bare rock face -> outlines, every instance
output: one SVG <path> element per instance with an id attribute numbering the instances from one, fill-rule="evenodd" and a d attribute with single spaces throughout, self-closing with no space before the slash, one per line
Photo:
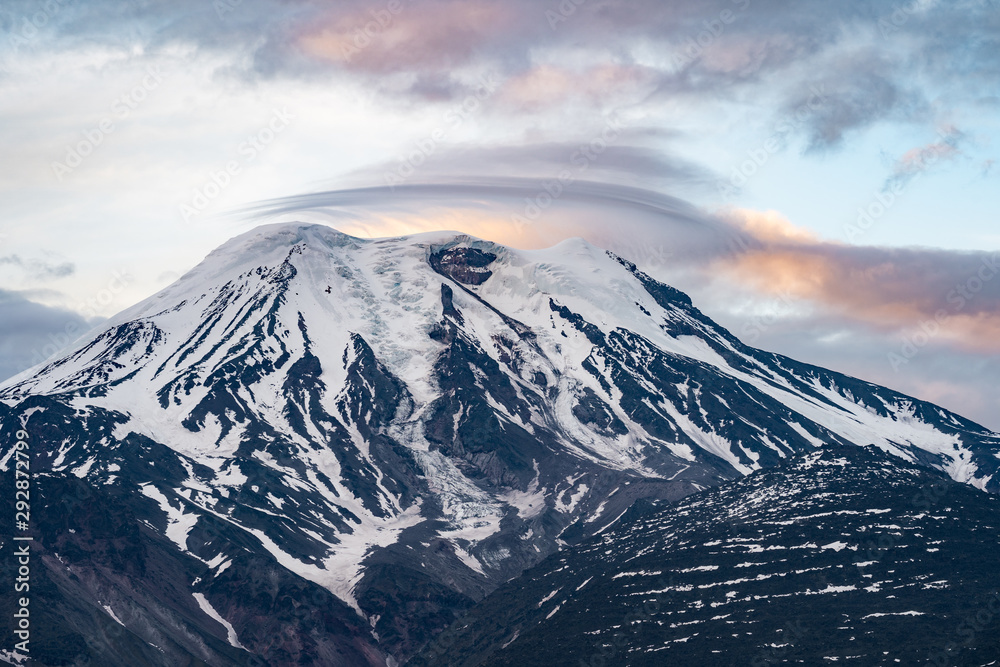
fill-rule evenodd
<path id="1" fill-rule="evenodd" d="M 457 247 L 431 254 L 430 260 L 431 266 L 440 273 L 464 285 L 480 285 L 491 277 L 492 273 L 487 267 L 498 258 L 495 254 L 474 248 L 462 247 Z"/>
<path id="2" fill-rule="evenodd" d="M 412 666 L 511 667 L 526 665 L 618 665 L 632 667 L 663 665 L 754 666 L 851 662 L 868 665 L 989 665 L 1000 656 L 1000 636 L 990 630 L 1000 610 L 1000 578 L 994 553 L 1000 537 L 1000 499 L 871 447 L 829 445 L 673 503 L 639 502 L 607 531 L 558 552 L 487 597 L 407 664 Z"/>

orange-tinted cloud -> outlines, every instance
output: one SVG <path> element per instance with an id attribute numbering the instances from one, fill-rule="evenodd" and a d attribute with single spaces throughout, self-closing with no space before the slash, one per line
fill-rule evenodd
<path id="1" fill-rule="evenodd" d="M 607 64 L 579 70 L 551 65 L 539 65 L 508 79 L 500 92 L 500 100 L 510 105 L 530 109 L 544 108 L 573 99 L 584 99 L 597 103 L 650 90 L 656 81 L 656 72 L 644 67 Z"/>
<path id="2" fill-rule="evenodd" d="M 467 63 L 474 53 L 498 30 L 510 24 L 513 17 L 503 4 L 482 1 L 433 3 L 416 6 L 406 0 L 399 0 L 370 8 L 331 9 L 328 16 L 307 27 L 297 38 L 297 45 L 307 55 L 351 69 L 372 73 L 415 71 L 457 66 Z"/>
<path id="3" fill-rule="evenodd" d="M 814 243 L 819 241 L 819 237 L 811 231 L 794 225 L 778 212 L 773 210 L 759 211 L 748 209 L 734 208 L 726 211 L 722 214 L 730 223 L 758 240 L 773 243 Z"/>
<path id="4" fill-rule="evenodd" d="M 446 230 L 459 231 L 478 238 L 487 239 L 512 247 L 527 249 L 549 247 L 564 239 L 566 235 L 548 227 L 540 226 L 520 226 L 512 224 L 509 216 L 500 211 L 495 212 L 457 207 L 448 207 L 437 210 L 431 209 L 413 214 L 374 214 L 363 220 L 338 222 L 337 227 L 342 232 L 361 238 L 380 238 Z"/>
<path id="5" fill-rule="evenodd" d="M 737 252 L 716 260 L 711 269 L 760 293 L 805 299 L 837 315 L 859 321 L 886 332 L 919 329 L 933 330 L 933 337 L 973 351 L 1000 351 L 1000 253 L 963 253 L 917 249 L 866 248 L 823 241 L 809 231 L 799 228 L 774 211 L 762 212 L 746 210 L 727 211 L 724 218 L 753 240 Z"/>
<path id="6" fill-rule="evenodd" d="M 938 128 L 939 140 L 921 147 L 913 148 L 902 155 L 894 165 L 892 174 L 885 184 L 884 188 L 901 187 L 942 160 L 953 159 L 961 153 L 959 146 L 965 134 L 952 125 L 945 125 Z"/>

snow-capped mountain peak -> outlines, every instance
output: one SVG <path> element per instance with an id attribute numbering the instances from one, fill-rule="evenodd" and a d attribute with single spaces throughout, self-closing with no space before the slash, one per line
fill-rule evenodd
<path id="1" fill-rule="evenodd" d="M 198 581 L 209 581 L 245 550 L 263 554 L 285 570 L 332 593 L 371 624 L 380 650 L 403 656 L 419 644 L 437 609 L 412 610 L 427 586 L 454 596 L 453 609 L 473 601 L 558 547 L 604 529 L 641 496 L 672 499 L 779 461 L 823 442 L 876 446 L 911 461 L 942 469 L 958 481 L 995 491 L 1000 437 L 963 418 L 878 386 L 747 347 L 695 308 L 688 296 L 651 278 L 632 263 L 576 238 L 544 250 L 518 250 L 451 231 L 383 239 L 357 239 L 322 225 L 287 224 L 263 226 L 224 244 L 171 286 L 117 316 L 60 357 L 0 385 L 0 418 L 47 433 L 41 469 L 111 491 L 132 503 L 136 517 L 206 568 Z M 402 577 L 414 582 L 409 594 L 386 593 L 385 580 Z"/>

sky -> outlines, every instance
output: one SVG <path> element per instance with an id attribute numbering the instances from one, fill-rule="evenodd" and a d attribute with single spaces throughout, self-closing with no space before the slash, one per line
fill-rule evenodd
<path id="1" fill-rule="evenodd" d="M 167 286 L 224 241 L 259 224 L 288 220 L 321 222 L 364 238 L 450 228 L 520 248 L 544 247 L 576 235 L 630 258 L 649 273 L 688 292 L 702 310 L 750 344 L 854 375 L 938 403 L 1000 431 L 1000 224 L 1000 113 L 1000 0 L 898 1 L 650 0 L 178 0 L 168 3 L 139 0 L 5 0 L 0 10 L 0 379 L 37 364 L 113 314 Z"/>

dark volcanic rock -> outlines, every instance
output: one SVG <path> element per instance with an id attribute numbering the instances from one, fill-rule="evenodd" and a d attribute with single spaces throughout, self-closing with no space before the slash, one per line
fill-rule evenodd
<path id="1" fill-rule="evenodd" d="M 459 247 L 433 253 L 430 257 L 431 266 L 438 272 L 466 285 L 480 285 L 490 278 L 492 273 L 487 267 L 497 258 L 496 254 L 473 248 Z"/>
<path id="2" fill-rule="evenodd" d="M 551 557 L 490 595 L 408 664 L 468 666 L 690 665 L 851 664 L 898 664 L 987 665 L 1000 659 L 1000 578 L 996 554 L 1000 539 L 1000 500 L 871 448 L 830 446 L 673 504 L 639 503 L 608 531 Z"/>

